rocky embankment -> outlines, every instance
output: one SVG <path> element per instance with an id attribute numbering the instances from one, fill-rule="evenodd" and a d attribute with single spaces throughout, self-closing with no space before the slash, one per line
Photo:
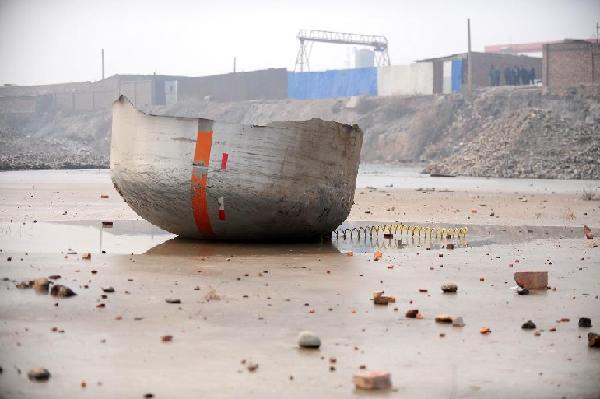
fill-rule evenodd
<path id="1" fill-rule="evenodd" d="M 109 161 L 110 143 L 109 138 L 111 118 L 110 113 L 106 111 L 97 111 L 82 113 L 58 113 L 39 115 L 18 115 L 18 117 L 0 119 L 0 170 L 21 169 L 56 169 L 109 168 Z"/>
<path id="2" fill-rule="evenodd" d="M 572 179 L 600 179 L 600 86 L 595 85 L 550 92 L 540 87 L 498 87 L 478 90 L 470 100 L 461 94 L 436 96 L 346 98 L 306 101 L 288 100 L 227 103 L 208 101 L 180 103 L 170 107 L 153 107 L 152 113 L 194 117 L 202 117 L 237 123 L 262 124 L 278 120 L 305 120 L 314 118 L 359 124 L 365 133 L 361 159 L 366 162 L 426 162 L 426 171 L 439 174 L 498 177 L 534 177 Z M 58 112 L 45 114 L 9 115 L 0 111 L 0 169 L 109 167 L 110 110 L 74 113 Z"/>
<path id="3" fill-rule="evenodd" d="M 472 102 L 467 102 L 457 110 L 457 114 L 436 141 L 426 146 L 420 157 L 431 161 L 425 170 L 431 173 L 455 175 L 506 177 L 578 179 L 600 179 L 600 86 L 568 90 L 561 93 L 546 94 L 538 89 L 513 92 L 505 90 L 493 90 L 481 94 Z"/>

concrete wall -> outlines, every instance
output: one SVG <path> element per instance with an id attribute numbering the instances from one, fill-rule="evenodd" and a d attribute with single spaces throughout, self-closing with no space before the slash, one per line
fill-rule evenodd
<path id="1" fill-rule="evenodd" d="M 556 88 L 562 88 L 577 85 L 583 83 L 595 83 L 600 82 L 600 45 L 594 43 L 582 41 L 572 41 L 559 43 L 545 44 L 543 47 L 544 66 L 543 81 L 544 86 Z"/>
<path id="2" fill-rule="evenodd" d="M 13 114 L 21 114 L 34 113 L 36 110 L 36 102 L 37 96 L 0 96 L 0 113 Z"/>
<path id="3" fill-rule="evenodd" d="M 219 75 L 200 77 L 183 77 L 177 78 L 177 95 L 179 101 L 202 99 L 208 96 L 211 99 L 221 101 L 239 101 L 259 99 L 283 99 L 287 98 L 287 71 L 282 68 L 277 69 L 271 69 L 249 72 L 239 72 Z"/>
<path id="4" fill-rule="evenodd" d="M 433 63 L 417 63 L 406 65 L 397 65 L 377 68 L 377 95 L 381 96 L 400 95 L 429 95 L 433 94 Z"/>

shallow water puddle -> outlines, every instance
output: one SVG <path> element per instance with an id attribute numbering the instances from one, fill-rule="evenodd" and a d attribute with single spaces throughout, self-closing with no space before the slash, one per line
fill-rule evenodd
<path id="1" fill-rule="evenodd" d="M 105 224 L 100 221 L 92 221 L 20 223 L 16 222 L 0 223 L 0 248 L 3 252 L 38 253 L 58 253 L 81 252 L 117 254 L 142 254 L 166 256 L 172 255 L 183 256 L 292 256 L 296 254 L 320 254 L 352 251 L 358 253 L 367 253 L 379 249 L 404 251 L 412 249 L 427 248 L 433 249 L 446 247 L 448 243 L 454 244 L 455 248 L 517 243 L 539 239 L 578 238 L 582 235 L 580 229 L 555 226 L 513 226 L 469 225 L 467 237 L 446 239 L 414 236 L 406 232 L 385 236 L 381 230 L 372 234 L 364 234 L 364 227 L 378 224 L 373 222 L 344 223 L 332 236 L 332 240 L 310 243 L 241 243 L 198 241 L 181 239 L 142 220 L 123 220 Z M 437 224 L 438 228 L 454 226 Z"/>

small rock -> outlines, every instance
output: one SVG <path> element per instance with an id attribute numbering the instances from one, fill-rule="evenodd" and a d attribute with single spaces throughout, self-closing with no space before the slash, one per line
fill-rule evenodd
<path id="1" fill-rule="evenodd" d="M 405 317 L 410 318 L 416 318 L 419 312 L 419 310 L 417 309 L 411 309 L 406 312 Z"/>
<path id="2" fill-rule="evenodd" d="M 173 304 L 180 304 L 181 302 L 182 301 L 178 298 L 166 298 L 165 301 L 166 303 Z"/>
<path id="3" fill-rule="evenodd" d="M 587 239 L 593 239 L 594 237 L 592 231 L 590 227 L 586 225 L 584 225 L 583 230 L 584 230 L 584 234 Z"/>
<path id="4" fill-rule="evenodd" d="M 26 281 L 21 281 L 21 282 L 16 284 L 15 287 L 18 289 L 29 289 L 33 287 L 34 283 L 34 281 L 32 280 L 24 280 Z"/>
<path id="5" fill-rule="evenodd" d="M 54 275 L 50 275 L 48 278 L 52 280 L 56 280 L 61 278 L 61 275 L 55 274 Z"/>
<path id="6" fill-rule="evenodd" d="M 386 371 L 362 371 L 354 374 L 352 380 L 355 385 L 357 389 L 373 390 L 382 389 L 391 389 L 391 374 Z"/>
<path id="7" fill-rule="evenodd" d="M 455 284 L 444 284 L 441 286 L 441 290 L 445 293 L 456 293 L 458 288 L 459 287 Z"/>
<path id="8" fill-rule="evenodd" d="M 450 250 L 454 250 L 455 248 L 455 244 L 453 243 L 447 243 L 446 245 L 446 249 Z"/>
<path id="9" fill-rule="evenodd" d="M 491 333 L 491 329 L 487 327 L 481 327 L 480 330 L 480 334 L 486 335 L 487 334 Z"/>
<path id="10" fill-rule="evenodd" d="M 453 316 L 443 314 L 441 315 L 437 315 L 435 318 L 435 322 L 440 323 L 448 324 L 453 322 Z"/>
<path id="11" fill-rule="evenodd" d="M 47 381 L 50 377 L 50 373 L 47 369 L 43 368 L 36 368 L 29 370 L 27 374 L 29 379 L 33 381 Z"/>
<path id="12" fill-rule="evenodd" d="M 39 290 L 46 290 L 47 292 L 50 283 L 48 279 L 43 277 L 42 278 L 38 278 L 34 280 L 33 287 L 34 289 Z"/>
<path id="13" fill-rule="evenodd" d="M 524 288 L 518 287 L 517 290 L 518 295 L 529 295 L 529 290 L 526 288 Z"/>
<path id="14" fill-rule="evenodd" d="M 377 250 L 374 253 L 374 261 L 379 261 L 381 259 L 382 255 L 383 255 L 381 251 Z"/>
<path id="15" fill-rule="evenodd" d="M 82 259 L 85 260 L 91 260 L 91 253 L 86 253 L 82 254 Z"/>
<path id="16" fill-rule="evenodd" d="M 596 334 L 596 333 L 591 332 L 589 333 L 588 334 L 588 346 L 591 347 L 600 347 L 600 334 Z"/>
<path id="17" fill-rule="evenodd" d="M 526 323 L 522 324 L 521 328 L 524 329 L 535 329 L 536 327 L 535 323 L 533 321 L 529 320 Z"/>
<path id="18" fill-rule="evenodd" d="M 453 327 L 464 327 L 465 325 L 465 324 L 462 317 L 460 316 L 455 316 L 454 318 L 453 316 L 452 323 Z"/>
<path id="19" fill-rule="evenodd" d="M 383 295 L 384 291 L 377 291 L 373 293 L 373 298 L 374 304 L 379 305 L 387 305 L 390 303 L 395 303 L 395 297 L 391 296 L 385 296 Z"/>
<path id="20" fill-rule="evenodd" d="M 248 362 L 247 366 L 246 366 L 249 372 L 254 372 L 258 369 L 259 365 L 257 363 L 249 362 Z"/>
<path id="21" fill-rule="evenodd" d="M 171 335 L 163 335 L 165 336 L 161 336 L 161 341 L 164 342 L 171 342 L 173 340 L 173 336 Z"/>
<path id="22" fill-rule="evenodd" d="M 579 319 L 578 326 L 584 328 L 590 328 L 592 327 L 591 320 L 592 319 L 585 317 L 583 317 Z"/>
<path id="23" fill-rule="evenodd" d="M 533 289 L 546 289 L 548 285 L 548 271 L 533 271 L 531 272 L 514 272 L 514 279 L 519 286 L 530 290 Z"/>
<path id="24" fill-rule="evenodd" d="M 103 292 L 108 293 L 114 293 L 115 291 L 115 289 L 111 286 L 106 286 L 101 288 Z"/>
<path id="25" fill-rule="evenodd" d="M 51 289 L 51 295 L 56 296 L 62 298 L 70 297 L 76 295 L 76 293 L 69 288 L 63 285 L 54 285 Z"/>
<path id="26" fill-rule="evenodd" d="M 220 300 L 221 298 L 221 297 L 214 288 L 210 288 L 206 295 L 205 294 L 205 299 L 207 302 Z"/>
<path id="27" fill-rule="evenodd" d="M 319 348 L 321 345 L 321 339 L 317 335 L 310 331 L 301 331 L 298 337 L 298 345 L 303 348 Z"/>

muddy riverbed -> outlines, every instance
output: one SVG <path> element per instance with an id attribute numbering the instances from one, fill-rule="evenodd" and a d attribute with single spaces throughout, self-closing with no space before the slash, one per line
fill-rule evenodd
<path id="1" fill-rule="evenodd" d="M 299 244 L 248 244 L 195 242 L 181 239 L 148 224 L 132 212 L 113 189 L 106 171 L 37 171 L 0 173 L 0 398 L 128 397 L 139 398 L 151 393 L 157 398 L 184 397 L 333 397 L 366 396 L 352 385 L 352 375 L 362 367 L 391 371 L 393 390 L 377 395 L 395 397 L 599 397 L 600 349 L 587 347 L 587 332 L 600 332 L 600 250 L 597 239 L 584 239 L 583 224 L 600 233 L 600 202 L 583 200 L 582 190 L 599 186 L 597 181 L 510 181 L 498 179 L 431 178 L 410 170 L 380 168 L 361 172 L 352 215 L 330 241 Z M 466 238 L 426 238 L 398 232 L 391 237 L 357 235 L 366 225 L 399 225 L 469 228 Z M 66 299 L 15 287 L 20 281 L 60 274 L 55 283 L 71 287 L 78 295 Z M 549 271 L 549 289 L 521 296 L 515 291 L 514 271 Z M 295 339 L 301 330 L 312 330 L 323 340 L 320 350 L 300 350 Z M 461 315 L 466 325 L 460 328 L 434 322 L 437 314 Z M 52 375 L 47 382 L 31 382 L 26 373 L 33 367 L 46 367 Z M 396 297 L 396 303 L 376 307 L 370 299 L 378 289 Z M 458 284 L 457 294 L 443 294 L 439 287 L 446 282 Z M 580 316 L 592 318 L 592 328 L 577 327 Z M 418 308 L 423 319 L 407 319 L 404 312 Z M 538 326 L 534 331 L 520 328 L 530 318 Z M 384 253 L 379 261 L 373 261 L 376 249 Z M 480 335 L 480 327 L 490 327 L 490 334 Z M 250 362 L 259 366 L 254 372 L 247 369 Z"/>

